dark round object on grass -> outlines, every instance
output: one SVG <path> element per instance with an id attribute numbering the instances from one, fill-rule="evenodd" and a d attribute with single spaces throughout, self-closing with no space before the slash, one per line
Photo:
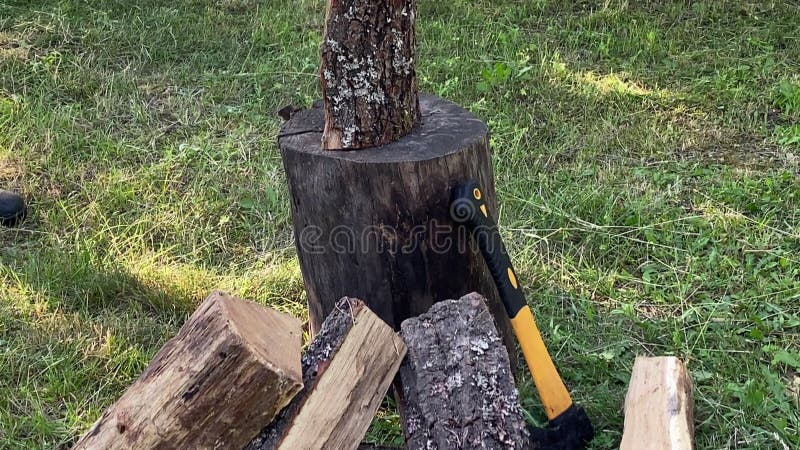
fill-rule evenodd
<path id="1" fill-rule="evenodd" d="M 13 227 L 18 225 L 26 218 L 27 209 L 24 200 L 21 195 L 10 191 L 0 190 L 0 224 L 7 227 Z"/>

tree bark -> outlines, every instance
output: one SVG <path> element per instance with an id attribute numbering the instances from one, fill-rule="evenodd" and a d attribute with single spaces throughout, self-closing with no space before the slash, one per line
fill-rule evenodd
<path id="1" fill-rule="evenodd" d="M 496 211 L 496 203 L 486 125 L 469 112 L 450 102 L 431 96 L 422 96 L 420 101 L 425 121 L 408 135 L 388 145 L 362 152 L 335 152 L 322 150 L 318 144 L 324 116 L 319 104 L 312 109 L 296 113 L 281 129 L 279 141 L 291 196 L 292 218 L 298 255 L 308 297 L 311 330 L 317 332 L 321 323 L 334 309 L 336 301 L 343 296 L 361 297 L 377 315 L 398 330 L 403 320 L 426 312 L 434 302 L 475 291 L 484 293 L 516 368 L 514 336 L 491 275 L 480 253 L 467 233 L 450 217 L 450 202 L 454 186 L 471 178 L 483 186 L 488 208 Z"/>
<path id="2" fill-rule="evenodd" d="M 457 300 L 448 300 L 435 304 L 428 313 L 403 321 L 402 336 L 408 347 L 408 355 L 400 369 L 403 397 L 400 404 L 408 450 L 439 449 L 482 449 L 489 448 L 524 449 L 530 444 L 507 354 L 482 297 L 474 292 Z"/>
<path id="3" fill-rule="evenodd" d="M 302 357 L 303 389 L 273 423 L 269 424 L 248 446 L 245 450 L 296 450 L 354 449 L 358 448 L 406 353 L 405 344 L 393 330 L 357 299 L 343 298 L 338 302 L 335 310 L 325 321 L 321 330 Z"/>
<path id="4" fill-rule="evenodd" d="M 322 145 L 324 149 L 359 149 L 387 144 L 407 134 L 420 120 L 417 82 L 414 63 L 415 49 L 415 0 L 328 0 L 322 55 L 321 79 L 325 106 L 325 123 Z"/>
<path id="5" fill-rule="evenodd" d="M 284 407 L 301 388 L 300 354 L 302 334 L 300 321 L 292 317 L 250 302 L 233 298 L 222 292 L 215 292 L 205 300 L 174 337 L 161 349 L 141 376 L 114 405 L 110 407 L 76 444 L 74 449 L 162 449 L 185 448 L 197 449 L 242 448 Z"/>

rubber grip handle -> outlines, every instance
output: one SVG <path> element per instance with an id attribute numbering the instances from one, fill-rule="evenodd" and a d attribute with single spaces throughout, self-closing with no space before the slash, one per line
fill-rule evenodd
<path id="1" fill-rule="evenodd" d="M 470 234 L 474 237 L 492 275 L 509 318 L 515 317 L 520 310 L 527 305 L 522 289 L 517 279 L 515 271 L 501 237 L 496 223 L 486 205 L 486 198 L 479 185 L 473 181 L 468 181 L 456 187 L 451 206 L 451 216 L 456 222 L 465 224 Z"/>

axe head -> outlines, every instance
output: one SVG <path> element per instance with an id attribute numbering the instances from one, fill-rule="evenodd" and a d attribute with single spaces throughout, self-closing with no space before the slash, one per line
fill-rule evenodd
<path id="1" fill-rule="evenodd" d="M 583 408 L 574 404 L 557 417 L 549 421 L 547 428 L 539 428 L 528 426 L 532 444 L 532 449 L 571 450 L 578 450 L 585 449 L 587 445 L 594 437 L 594 429 L 588 417 Z"/>

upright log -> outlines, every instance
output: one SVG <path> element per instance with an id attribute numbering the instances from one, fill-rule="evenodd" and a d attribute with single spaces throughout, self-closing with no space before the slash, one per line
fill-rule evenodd
<path id="1" fill-rule="evenodd" d="M 322 146 L 327 149 L 357 149 L 387 144 L 408 133 L 420 120 L 417 82 L 414 63 L 415 43 L 415 0 L 328 0 L 325 31 L 322 47 L 322 86 L 325 105 L 325 122 Z"/>
<path id="2" fill-rule="evenodd" d="M 361 297 L 377 315 L 398 330 L 403 320 L 426 312 L 436 300 L 460 297 L 472 291 L 484 293 L 514 363 L 516 354 L 510 325 L 491 276 L 481 255 L 469 236 L 450 217 L 450 201 L 454 187 L 467 179 L 473 179 L 483 186 L 487 205 L 496 211 L 496 205 L 487 126 L 472 114 L 453 103 L 433 96 L 420 96 L 424 121 L 407 135 L 389 144 L 364 151 L 326 151 L 319 146 L 324 119 L 321 105 L 294 114 L 280 131 L 279 142 L 290 191 L 293 223 L 298 255 L 308 297 L 311 329 L 316 332 L 339 298 L 347 296 Z"/>
<path id="3" fill-rule="evenodd" d="M 400 369 L 403 397 L 400 404 L 408 450 L 447 449 L 524 449 L 530 444 L 506 350 L 501 342 L 482 297 L 474 292 L 458 300 L 447 300 L 436 304 L 426 314 L 403 321 L 402 336 L 408 348 L 408 355 Z"/>
<path id="4" fill-rule="evenodd" d="M 314 339 L 302 359 L 304 388 L 280 414 L 276 420 L 268 425 L 248 446 L 245 450 L 354 450 L 358 448 L 406 353 L 405 344 L 393 330 L 357 299 L 343 298 L 338 302 L 336 310 L 326 319 L 321 331 Z"/>
<path id="5" fill-rule="evenodd" d="M 107 449 L 192 449 L 242 448 L 285 406 L 301 388 L 300 351 L 302 336 L 300 321 L 290 316 L 247 301 L 236 299 L 222 292 L 214 292 L 191 316 L 176 336 L 161 349 L 141 376 L 114 405 L 110 407 L 76 444 L 74 450 Z"/>

